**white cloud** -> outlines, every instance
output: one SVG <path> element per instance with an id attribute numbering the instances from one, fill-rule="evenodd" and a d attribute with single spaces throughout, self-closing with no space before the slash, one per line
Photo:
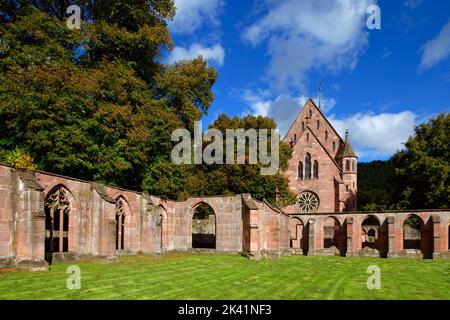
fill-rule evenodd
<path id="1" fill-rule="evenodd" d="M 445 59 L 450 56 L 450 20 L 443 27 L 438 35 L 437 35 L 431 40 L 423 45 L 421 49 L 422 51 L 422 58 L 419 67 L 420 70 L 424 70 L 429 69 L 435 66 Z"/>
<path id="2" fill-rule="evenodd" d="M 189 48 L 179 47 L 175 47 L 171 52 L 167 60 L 168 63 L 173 63 L 182 60 L 188 60 L 196 58 L 200 55 L 205 59 L 211 62 L 212 61 L 216 63 L 221 67 L 224 63 L 225 55 L 225 51 L 221 44 L 216 44 L 210 47 L 205 47 L 199 44 L 193 43 Z"/>
<path id="3" fill-rule="evenodd" d="M 405 0 L 404 5 L 410 9 L 414 9 L 421 5 L 423 2 L 423 0 Z"/>
<path id="4" fill-rule="evenodd" d="M 273 100 L 269 91 L 256 91 L 246 90 L 243 95 L 243 99 L 247 104 L 249 108 L 244 111 L 243 115 L 247 115 L 249 114 L 257 116 L 259 115 L 273 118 L 277 123 L 281 136 L 284 136 L 287 132 L 300 111 L 308 99 L 306 96 L 293 97 L 285 94 L 280 95 Z M 326 113 L 334 107 L 336 103 L 334 99 L 330 98 L 324 98 L 322 101 L 322 111 Z"/>
<path id="5" fill-rule="evenodd" d="M 314 68 L 324 68 L 335 73 L 345 68 L 352 69 L 356 66 L 358 58 L 368 44 L 368 33 L 365 29 L 366 25 L 366 10 L 369 4 L 369 0 L 305 0 L 301 1 L 295 0 L 262 0 L 268 13 L 246 29 L 242 39 L 255 46 L 262 43 L 267 43 L 267 50 L 271 60 L 267 73 L 269 80 L 274 80 L 276 88 L 283 89 L 292 85 L 302 86 L 309 71 Z"/>
<path id="6" fill-rule="evenodd" d="M 224 2 L 223 0 L 175 0 L 176 14 L 173 21 L 169 22 L 169 27 L 172 32 L 178 34 L 192 34 L 205 24 L 209 24 L 209 26 L 217 27 L 220 23 L 218 18 L 221 12 Z"/>
<path id="7" fill-rule="evenodd" d="M 394 154 L 398 150 L 403 149 L 403 145 L 412 134 L 416 123 L 416 114 L 408 111 L 397 113 L 383 113 L 379 114 L 369 113 L 367 114 L 359 113 L 346 118 L 339 119 L 333 115 L 329 117 L 330 121 L 342 137 L 345 137 L 345 132 L 347 128 L 350 133 L 350 139 L 353 147 L 360 158 L 388 157 Z"/>

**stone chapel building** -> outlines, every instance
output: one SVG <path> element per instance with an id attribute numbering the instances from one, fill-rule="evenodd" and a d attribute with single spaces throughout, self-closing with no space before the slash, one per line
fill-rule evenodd
<path id="1" fill-rule="evenodd" d="M 286 208 L 285 211 L 290 214 L 301 213 L 346 212 L 357 211 L 357 163 L 358 157 L 351 147 L 348 130 L 344 141 L 324 115 L 321 109 L 309 98 L 288 131 L 284 139 L 294 150 L 286 175 L 289 180 L 291 190 L 297 195 L 297 204 Z"/>

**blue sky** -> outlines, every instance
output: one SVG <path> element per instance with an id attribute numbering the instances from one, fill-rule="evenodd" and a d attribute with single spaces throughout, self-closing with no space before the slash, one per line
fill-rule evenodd
<path id="1" fill-rule="evenodd" d="M 349 128 L 353 145 L 362 161 L 389 158 L 412 133 L 414 126 L 441 112 L 450 112 L 450 2 L 445 0 L 252 0 L 175 0 L 177 15 L 169 25 L 176 48 L 164 58 L 169 63 L 202 55 L 220 74 L 213 89 L 216 99 L 203 121 L 204 128 L 222 113 L 230 116 L 250 114 L 274 117 L 279 125 L 279 129 L 283 135 L 309 96 L 316 100 L 319 79 L 323 79 L 323 110 L 341 135 Z M 365 24 L 369 16 L 366 11 L 370 4 L 377 4 L 381 10 L 381 30 L 369 30 Z"/>

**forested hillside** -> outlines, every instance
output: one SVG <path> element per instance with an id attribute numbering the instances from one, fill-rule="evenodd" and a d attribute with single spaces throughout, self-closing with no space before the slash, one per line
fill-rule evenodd
<path id="1" fill-rule="evenodd" d="M 391 161 L 375 161 L 371 162 L 365 163 L 362 162 L 358 164 L 358 210 L 366 211 L 367 210 L 385 210 L 389 208 L 392 203 L 393 190 L 391 184 L 395 171 Z"/>

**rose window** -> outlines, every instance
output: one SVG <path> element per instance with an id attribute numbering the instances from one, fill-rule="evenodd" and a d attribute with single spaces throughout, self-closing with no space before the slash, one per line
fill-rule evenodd
<path id="1" fill-rule="evenodd" d="M 317 211 L 320 202 L 318 197 L 315 193 L 308 191 L 306 191 L 299 194 L 297 202 L 298 207 L 299 207 L 301 212 L 304 213 L 312 213 Z"/>

